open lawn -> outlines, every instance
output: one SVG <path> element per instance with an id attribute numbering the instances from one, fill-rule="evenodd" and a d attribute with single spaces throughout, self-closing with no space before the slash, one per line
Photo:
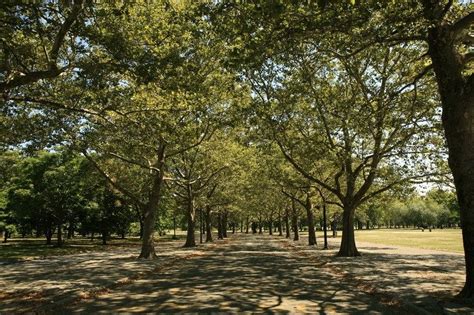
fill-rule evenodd
<path id="1" fill-rule="evenodd" d="M 393 246 L 397 246 L 435 250 L 450 252 L 463 252 L 461 229 L 433 229 L 431 233 L 426 228 L 424 231 L 411 229 L 378 229 L 374 230 L 356 230 L 356 241 L 388 245 Z"/>

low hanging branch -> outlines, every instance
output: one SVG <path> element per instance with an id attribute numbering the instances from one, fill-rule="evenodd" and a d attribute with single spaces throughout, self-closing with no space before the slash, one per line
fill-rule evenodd
<path id="1" fill-rule="evenodd" d="M 17 87 L 34 83 L 42 79 L 48 79 L 56 77 L 69 68 L 69 65 L 61 67 L 58 67 L 58 62 L 59 52 L 65 40 L 67 34 L 77 20 L 83 8 L 83 0 L 77 0 L 73 2 L 71 11 L 62 24 L 55 38 L 51 48 L 48 54 L 48 68 L 43 70 L 26 72 L 27 73 L 21 73 L 11 78 L 8 78 L 4 81 L 0 82 L 0 92 L 2 92 Z"/>

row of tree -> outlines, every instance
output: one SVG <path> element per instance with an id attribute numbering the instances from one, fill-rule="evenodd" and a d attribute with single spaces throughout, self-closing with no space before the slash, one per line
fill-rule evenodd
<path id="1" fill-rule="evenodd" d="M 79 0 L 71 4 L 49 2 L 19 5 L 8 2 L 2 4 L 0 90 L 2 94 L 2 148 L 45 149 L 54 150 L 58 144 L 82 155 L 108 185 L 108 189 L 138 210 L 143 220 L 141 258 L 155 258 L 153 238 L 160 208 L 169 198 L 185 209 L 188 232 L 186 246 L 195 246 L 196 209 L 206 209 L 206 213 L 225 207 L 235 213 L 250 211 L 254 222 L 262 222 L 287 211 L 293 226 L 297 226 L 296 209 L 300 206 L 305 210 L 310 239 L 314 241 L 314 208 L 320 206 L 327 219 L 327 205 L 342 208 L 342 240 L 339 256 L 358 256 L 354 233 L 357 212 L 381 196 L 410 188 L 408 184 L 429 181 L 446 183 L 447 155 L 458 198 L 466 262 L 466 284 L 460 296 L 473 298 L 474 290 L 474 143 L 474 75 L 472 71 L 471 30 L 474 16 L 469 4 L 446 0 L 354 2 L 324 1 L 302 3 L 273 1 L 252 3 L 207 2 L 183 3 L 160 1 L 149 3 L 95 4 Z M 45 181 L 66 181 L 70 171 L 66 168 L 54 174 L 45 173 Z M 48 199 L 45 208 L 58 201 Z"/>

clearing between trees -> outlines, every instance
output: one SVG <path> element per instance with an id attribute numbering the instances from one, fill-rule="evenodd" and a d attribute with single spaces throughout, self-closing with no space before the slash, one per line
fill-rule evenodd
<path id="1" fill-rule="evenodd" d="M 384 313 L 402 314 L 427 313 L 473 312 L 474 308 L 469 308 L 450 302 L 449 298 L 462 287 L 464 279 L 464 260 L 462 255 L 454 253 L 359 242 L 359 247 L 363 255 L 357 258 L 335 258 L 339 239 L 329 239 L 330 250 L 322 251 L 317 247 L 308 247 L 305 234 L 297 243 L 281 237 L 256 234 L 230 234 L 230 238 L 190 249 L 181 247 L 183 241 L 168 241 L 158 243 L 156 260 L 136 260 L 137 244 L 111 248 L 111 250 L 50 257 L 15 263 L 4 263 L 0 272 L 0 285 L 5 289 L 0 296 L 0 312 L 36 312 L 40 313 L 77 311 L 86 313 L 107 312 L 235 312 L 244 311 L 267 312 Z"/>

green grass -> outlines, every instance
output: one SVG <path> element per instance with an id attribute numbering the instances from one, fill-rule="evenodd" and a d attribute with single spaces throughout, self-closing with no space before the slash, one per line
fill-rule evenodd
<path id="1" fill-rule="evenodd" d="M 426 228 L 423 233 L 421 230 L 405 229 L 377 229 L 375 230 L 356 230 L 356 241 L 374 243 L 387 245 L 408 247 L 454 252 L 463 252 L 461 229 L 434 229 L 430 233 Z"/>

